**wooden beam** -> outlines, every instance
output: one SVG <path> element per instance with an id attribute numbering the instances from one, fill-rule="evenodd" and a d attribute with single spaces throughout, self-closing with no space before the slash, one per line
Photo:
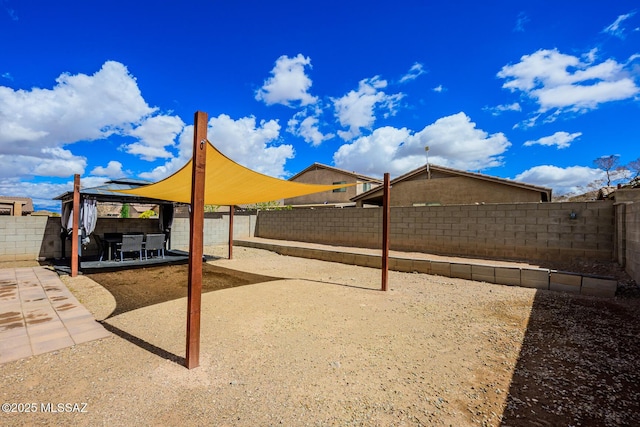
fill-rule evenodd
<path id="1" fill-rule="evenodd" d="M 234 206 L 232 205 L 230 206 L 229 227 L 229 232 L 228 255 L 228 259 L 232 259 L 233 253 L 233 233 L 234 211 Z"/>
<path id="2" fill-rule="evenodd" d="M 382 284 L 381 291 L 387 291 L 388 285 L 389 243 L 389 228 L 390 222 L 389 218 L 390 214 L 390 177 L 389 173 L 384 173 L 383 206 L 383 216 L 382 239 Z"/>
<path id="3" fill-rule="evenodd" d="M 202 283 L 203 234 L 204 224 L 204 199 L 207 138 L 207 128 L 208 114 L 203 112 L 196 112 L 194 120 L 193 164 L 192 179 L 189 257 L 188 290 L 187 337 L 185 364 L 188 369 L 199 367 L 201 305 Z"/>
<path id="4" fill-rule="evenodd" d="M 80 177 L 79 173 L 74 175 L 73 198 L 73 213 L 72 211 L 73 219 L 72 237 L 71 252 L 71 277 L 75 277 L 78 275 L 79 253 L 79 238 L 80 198 Z"/>

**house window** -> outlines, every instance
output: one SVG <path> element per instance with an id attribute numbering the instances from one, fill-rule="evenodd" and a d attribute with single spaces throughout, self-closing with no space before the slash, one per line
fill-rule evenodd
<path id="1" fill-rule="evenodd" d="M 346 187 L 342 187 L 344 188 L 334 189 L 333 191 L 334 193 L 341 192 L 346 192 Z M 346 184 L 346 181 L 341 181 L 337 182 L 333 182 L 333 185 L 337 185 Z"/>
<path id="2" fill-rule="evenodd" d="M 365 192 L 369 191 L 371 188 L 371 183 L 363 183 L 362 191 Z"/>

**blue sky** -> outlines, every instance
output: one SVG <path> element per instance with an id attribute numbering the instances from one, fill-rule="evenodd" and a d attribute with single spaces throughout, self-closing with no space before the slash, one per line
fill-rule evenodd
<path id="1" fill-rule="evenodd" d="M 59 210 L 52 198 L 72 188 L 73 173 L 81 174 L 83 187 L 96 186 L 110 178 L 131 177 L 158 181 L 180 168 L 191 156 L 193 113 L 204 110 L 210 117 L 209 139 L 228 157 L 261 173 L 286 178 L 317 162 L 377 177 L 390 171 L 392 178 L 426 164 L 425 146 L 429 146 L 430 163 L 551 187 L 556 195 L 576 191 L 603 177 L 592 161 L 606 155 L 619 155 L 622 165 L 640 158 L 640 7 L 636 1 L 392 1 L 220 1 L 208 0 L 107 2 L 0 0 L 0 195 L 30 196 L 39 209 Z"/>

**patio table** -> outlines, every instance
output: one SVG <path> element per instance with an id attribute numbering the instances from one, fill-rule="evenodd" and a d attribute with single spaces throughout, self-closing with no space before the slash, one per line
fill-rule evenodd
<path id="1" fill-rule="evenodd" d="M 112 234 L 106 233 L 103 238 L 104 239 L 102 240 L 108 244 L 108 260 L 111 261 L 112 257 L 113 249 L 117 244 L 122 242 L 122 234 Z"/>

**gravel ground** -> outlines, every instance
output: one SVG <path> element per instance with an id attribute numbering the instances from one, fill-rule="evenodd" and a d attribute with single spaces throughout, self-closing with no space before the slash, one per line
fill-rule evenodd
<path id="1" fill-rule="evenodd" d="M 276 255 L 267 251 L 235 247 L 233 260 L 217 260 L 214 265 L 283 279 L 203 293 L 200 366 L 190 371 L 182 366 L 185 348 L 186 299 L 180 298 L 110 316 L 116 311 L 115 297 L 87 277 L 62 277 L 77 297 L 114 335 L 109 338 L 0 365 L 0 396 L 2 401 L 36 405 L 36 413 L 0 413 L 0 425 L 113 425 L 322 426 L 539 425 L 640 425 L 640 381 L 636 358 L 640 351 L 640 300 L 633 298 L 600 299 L 419 274 L 389 272 L 389 292 L 379 292 L 381 270 Z M 86 412 L 43 413 L 41 404 L 76 403 Z M 205 253 L 224 255 L 225 248 L 205 248 Z"/>

